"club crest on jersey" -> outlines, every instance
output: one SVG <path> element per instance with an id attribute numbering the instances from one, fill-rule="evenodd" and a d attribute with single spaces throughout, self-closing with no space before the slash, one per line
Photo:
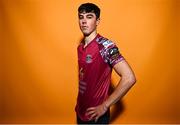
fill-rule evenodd
<path id="1" fill-rule="evenodd" d="M 91 63 L 92 61 L 92 55 L 88 54 L 86 57 L 86 63 Z"/>

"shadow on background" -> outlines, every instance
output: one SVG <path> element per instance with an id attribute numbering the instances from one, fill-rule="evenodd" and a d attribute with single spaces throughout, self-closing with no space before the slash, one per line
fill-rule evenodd
<path id="1" fill-rule="evenodd" d="M 119 116 L 123 113 L 124 109 L 124 105 L 122 101 L 123 100 L 120 100 L 116 102 L 111 108 L 110 122 L 111 123 L 115 121 L 118 117 Z M 111 81 L 110 90 L 110 95 L 115 89 L 115 87 L 113 83 Z"/>

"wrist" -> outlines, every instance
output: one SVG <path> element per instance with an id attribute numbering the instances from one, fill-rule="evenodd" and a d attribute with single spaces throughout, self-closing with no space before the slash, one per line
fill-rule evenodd
<path id="1" fill-rule="evenodd" d="M 106 111 L 109 107 L 106 103 L 103 103 L 103 106 Z"/>

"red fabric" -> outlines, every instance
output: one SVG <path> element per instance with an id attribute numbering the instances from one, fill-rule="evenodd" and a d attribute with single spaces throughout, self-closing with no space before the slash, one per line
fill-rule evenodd
<path id="1" fill-rule="evenodd" d="M 77 101 L 76 110 L 77 114 L 82 120 L 87 121 L 88 121 L 88 116 L 85 115 L 87 108 L 96 106 L 100 104 L 108 97 L 109 89 L 111 78 L 112 68 L 115 64 L 124 59 L 119 52 L 116 57 L 111 58 L 108 52 L 110 48 L 116 47 L 114 43 L 103 37 L 98 34 L 84 49 L 84 47 L 83 41 L 78 47 L 78 54 L 79 74 L 79 91 Z"/>

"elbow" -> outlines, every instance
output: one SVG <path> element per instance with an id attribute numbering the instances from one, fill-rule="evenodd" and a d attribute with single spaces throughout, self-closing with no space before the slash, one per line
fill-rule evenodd
<path id="1" fill-rule="evenodd" d="M 128 82 L 132 87 L 136 82 L 136 77 L 133 75 L 128 78 Z"/>
<path id="2" fill-rule="evenodd" d="M 131 81 L 133 85 L 135 84 L 137 80 L 136 80 L 135 76 L 134 76 Z"/>

